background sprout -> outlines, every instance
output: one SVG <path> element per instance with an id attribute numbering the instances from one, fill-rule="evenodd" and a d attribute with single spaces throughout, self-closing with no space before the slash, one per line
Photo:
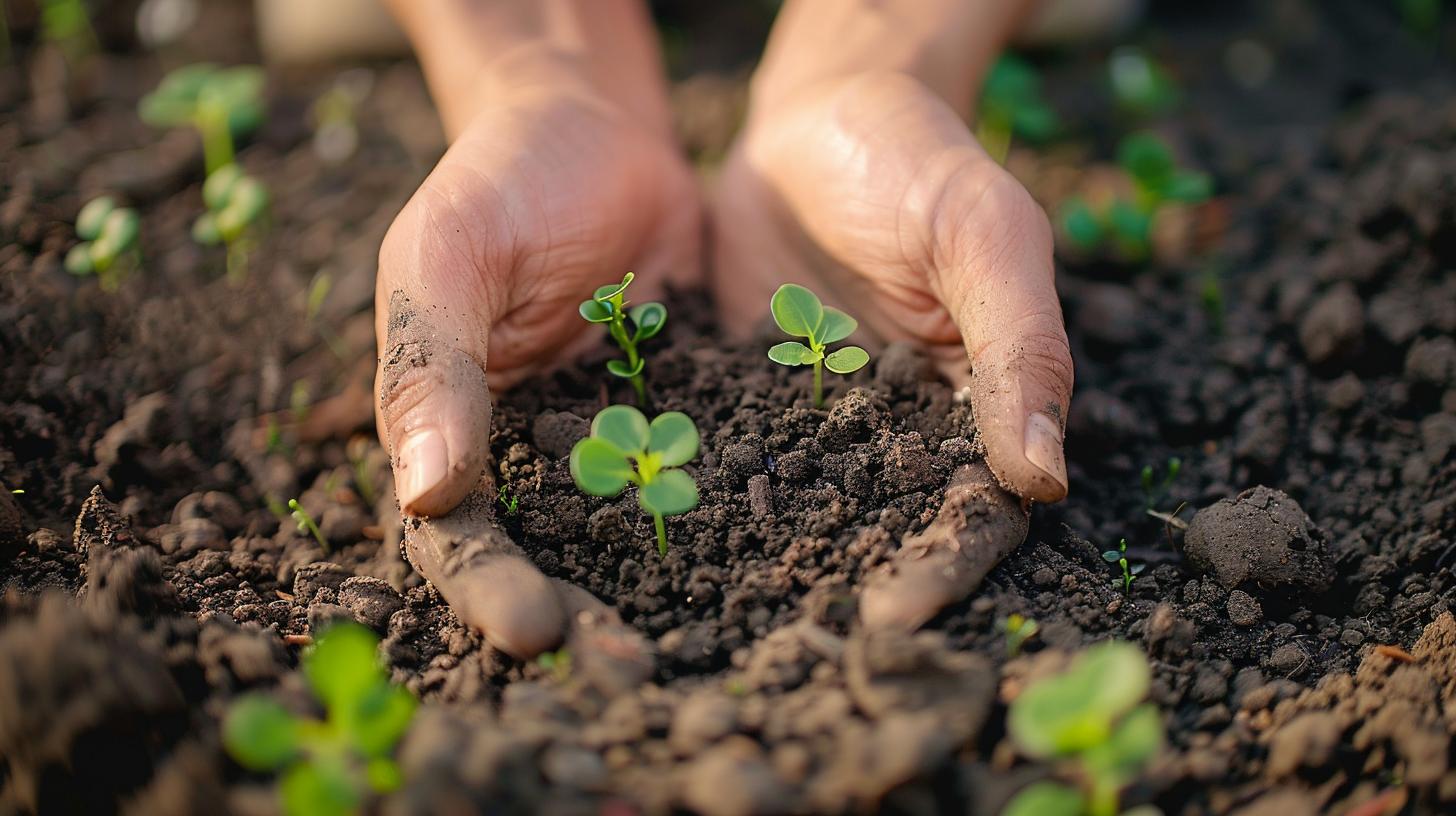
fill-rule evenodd
<path id="1" fill-rule="evenodd" d="M 203 143 L 206 172 L 210 175 L 234 161 L 234 139 L 254 131 L 262 122 L 264 110 L 261 94 L 264 81 L 263 70 L 256 66 L 221 68 L 213 64 L 201 63 L 179 68 L 168 74 L 155 90 L 142 99 L 139 106 L 139 116 L 149 125 L 164 128 L 191 126 L 199 132 Z"/>
<path id="2" fill-rule="evenodd" d="M 628 405 L 614 405 L 604 409 L 593 419 L 590 436 L 577 442 L 570 455 L 570 471 L 578 487 L 588 494 L 605 497 L 618 496 L 628 483 L 637 485 L 639 505 L 653 517 L 660 555 L 666 557 L 667 545 L 664 517 L 685 513 L 697 505 L 698 493 L 693 477 L 677 468 L 696 457 L 699 447 L 698 431 L 691 418 L 680 412 L 668 412 L 658 415 L 650 424 L 639 410 Z"/>
<path id="3" fill-rule="evenodd" d="M 1176 83 L 1164 68 L 1142 49 L 1134 46 L 1124 46 L 1113 50 L 1108 61 L 1108 78 L 1116 104 L 1122 109 L 1141 116 L 1151 116 L 1169 111 L 1178 103 L 1179 93 Z"/>
<path id="4" fill-rule="evenodd" d="M 1146 509 L 1151 510 L 1156 508 L 1161 501 L 1169 495 L 1173 484 L 1181 472 L 1182 460 L 1175 455 L 1167 459 L 1163 478 L 1157 481 L 1154 467 L 1150 464 L 1143 467 L 1140 473 L 1140 479 L 1146 502 Z"/>
<path id="5" fill-rule="evenodd" d="M 977 115 L 977 136 L 980 143 L 998 163 L 1004 163 L 1013 137 L 1033 143 L 1042 143 L 1053 137 L 1061 125 L 1059 118 L 1042 96 L 1041 77 L 1030 63 L 1014 55 L 1005 54 L 992 66 L 983 85 Z"/>
<path id="6" fill-rule="evenodd" d="M 1198 204 L 1211 196 L 1212 184 L 1207 174 L 1181 170 L 1176 164 L 1171 149 L 1164 140 L 1150 132 L 1131 134 L 1118 145 L 1118 163 L 1133 185 L 1133 199 L 1115 198 L 1100 213 L 1081 197 L 1070 197 L 1061 206 L 1058 218 L 1063 232 L 1076 248 L 1088 253 L 1109 240 L 1124 258 L 1142 258 L 1148 254 L 1153 221 L 1159 209 L 1169 203 Z"/>
<path id="7" fill-rule="evenodd" d="M 1145 764 L 1163 745 L 1163 726 L 1155 705 L 1139 704 L 1147 694 L 1152 676 L 1144 653 L 1134 645 L 1116 640 L 1094 645 L 1077 657 L 1065 673 L 1034 682 L 1012 702 L 1007 721 L 1009 734 L 1023 754 L 1035 759 L 1061 760 L 1069 764 L 1074 785 L 1046 781 L 1026 788 L 1003 810 L 1003 816 L 1117 816 L 1121 789 L 1138 776 Z"/>
<path id="8" fill-rule="evenodd" d="M 59 49 L 73 63 L 94 53 L 99 45 L 83 0 L 40 0 L 40 25 L 42 38 Z M 0 12 L 5 4 L 0 2 Z"/>
<path id="9" fill-rule="evenodd" d="M 1118 548 L 1105 551 L 1101 554 L 1104 560 L 1119 566 L 1122 572 L 1120 579 L 1114 579 L 1114 584 L 1121 582 L 1125 595 L 1129 595 L 1131 585 L 1136 578 L 1145 568 L 1147 564 L 1141 563 L 1131 564 L 1126 556 L 1127 546 L 1126 538 L 1122 538 L 1120 542 Z"/>
<path id="10" fill-rule="evenodd" d="M 1035 619 L 1029 618 L 1018 613 L 1014 613 L 1006 617 L 997 620 L 996 627 L 1005 637 L 1008 657 L 1016 657 L 1020 652 L 1025 642 L 1036 635 L 1040 630 L 1039 624 Z"/>
<path id="11" fill-rule="evenodd" d="M 665 325 L 667 310 L 663 304 L 655 302 L 644 303 L 626 310 L 625 292 L 635 276 L 629 270 L 620 283 L 599 287 L 591 299 L 580 303 L 579 312 L 588 322 L 605 324 L 611 336 L 627 356 L 627 361 L 613 360 L 607 362 L 608 371 L 615 376 L 629 380 L 636 392 L 639 405 L 646 405 L 645 383 L 642 374 L 645 363 L 637 348 L 637 344 L 660 333 Z"/>
<path id="12" fill-rule="evenodd" d="M 325 722 L 297 716 L 270 697 L 255 693 L 243 696 L 232 705 L 223 724 L 223 742 L 229 754 L 243 767 L 256 771 L 282 771 L 279 789 L 284 812 L 290 816 L 305 814 L 347 814 L 359 811 L 368 792 L 384 793 L 396 789 L 402 781 L 400 771 L 389 755 L 410 724 L 417 704 L 408 691 L 391 683 L 377 656 L 378 639 L 371 631 L 354 623 L 340 623 L 329 628 L 303 659 L 303 673 L 327 712 Z"/>
<path id="13" fill-rule="evenodd" d="M 101 196 L 84 205 L 76 218 L 76 235 L 84 241 L 72 248 L 65 258 L 64 265 L 67 271 L 76 276 L 95 275 L 104 291 L 116 291 L 123 273 L 138 265 L 137 247 L 140 228 L 139 215 L 131 208 L 118 207 L 110 196 Z"/>
<path id="14" fill-rule="evenodd" d="M 290 515 L 296 524 L 298 531 L 311 534 L 326 552 L 330 551 L 330 547 L 313 518 L 302 506 L 296 498 L 289 498 L 288 505 Z"/>
<path id="15" fill-rule="evenodd" d="M 774 294 L 771 301 L 771 310 L 777 326 L 790 336 L 805 338 L 809 344 L 793 341 L 776 344 L 767 352 L 771 360 L 786 366 L 812 365 L 814 374 L 813 387 L 814 407 L 823 407 L 822 369 L 826 367 L 834 373 L 849 374 L 863 367 L 870 360 L 869 353 L 857 346 L 846 346 L 826 355 L 825 346 L 845 339 L 857 329 L 857 321 L 840 310 L 825 306 L 813 292 L 796 284 L 783 284 Z"/>
<path id="16" fill-rule="evenodd" d="M 236 284 L 246 278 L 249 256 L 268 209 L 270 198 L 267 188 L 259 181 L 247 175 L 235 164 L 229 163 L 211 173 L 203 184 L 203 199 L 208 210 L 193 223 L 192 236 L 199 244 L 212 247 L 220 243 L 226 245 L 228 279 Z"/>

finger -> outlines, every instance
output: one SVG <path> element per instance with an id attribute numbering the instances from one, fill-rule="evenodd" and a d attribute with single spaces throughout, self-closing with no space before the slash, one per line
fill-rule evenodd
<path id="1" fill-rule="evenodd" d="M 1022 497 L 1049 502 L 1065 498 L 1069 487 L 1063 448 L 1063 431 L 1073 384 L 1073 367 L 1054 281 L 1052 232 L 1044 212 L 1008 173 L 978 153 L 948 176 L 932 206 L 931 233 L 937 292 L 960 330 L 970 364 L 969 387 L 977 428 L 984 442 L 991 467 L 1002 483 Z M 966 382 L 963 365 L 949 365 L 954 381 Z"/>

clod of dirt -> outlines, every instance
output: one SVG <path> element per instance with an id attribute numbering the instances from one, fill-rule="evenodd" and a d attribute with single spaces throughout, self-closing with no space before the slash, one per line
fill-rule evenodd
<path id="1" fill-rule="evenodd" d="M 128 520 L 118 507 L 107 499 L 99 486 L 95 486 L 83 503 L 74 525 L 73 547 L 84 556 L 94 547 L 109 549 L 138 546 Z"/>
<path id="2" fill-rule="evenodd" d="M 110 550 L 95 548 L 91 553 L 87 568 L 87 581 L 84 595 L 86 604 L 98 612 L 112 617 L 124 611 L 152 616 L 177 608 L 176 589 L 165 579 L 161 558 L 155 550 L 147 548 Z"/>
<path id="3" fill-rule="evenodd" d="M 669 744 L 682 755 L 692 755 L 700 752 L 709 745 L 725 737 L 736 729 L 738 704 L 728 695 L 714 691 L 703 691 L 690 696 L 679 705 L 674 715 L 669 733 Z"/>
<path id="4" fill-rule="evenodd" d="M 1354 287 L 1347 283 L 1336 286 L 1319 298 L 1304 316 L 1299 325 L 1299 338 L 1308 360 L 1317 365 L 1346 357 L 1359 347 L 1364 332 L 1364 307 Z"/>
<path id="5" fill-rule="evenodd" d="M 546 411 L 534 419 L 531 426 L 532 439 L 540 451 L 556 459 L 566 459 L 575 443 L 590 434 L 590 421 L 571 413 L 565 412 Z"/>
<path id="6" fill-rule="evenodd" d="M 888 630 L 880 632 L 863 632 L 850 639 L 844 653 L 844 668 L 847 687 L 856 705 L 872 717 L 883 717 L 892 713 L 925 712 L 934 714 L 941 730 L 957 741 L 968 739 L 979 731 L 989 711 L 994 695 L 995 673 L 987 660 L 978 654 L 950 651 L 940 632 L 923 632 L 907 638 L 903 634 Z"/>
<path id="7" fill-rule="evenodd" d="M 404 600 L 388 583 L 378 578 L 366 576 L 358 576 L 345 579 L 338 588 L 338 603 L 349 610 L 357 621 L 379 632 L 384 632 L 392 615 L 404 606 Z"/>
<path id="8" fill-rule="evenodd" d="M 868 441 L 871 434 L 881 423 L 886 409 L 881 400 L 871 391 L 857 387 L 851 389 L 834 404 L 817 434 L 817 440 L 827 451 L 840 452 L 847 450 L 852 443 Z"/>
<path id="9" fill-rule="evenodd" d="M 757 744 L 745 737 L 727 741 L 701 754 L 685 772 L 682 800 L 687 807 L 706 816 L 747 816 L 781 810 L 789 791 L 776 775 Z"/>
<path id="10" fill-rule="evenodd" d="M 875 380 L 891 389 L 911 390 L 920 381 L 933 378 L 933 368 L 923 351 L 912 343 L 897 341 L 887 345 L 875 358 Z"/>
<path id="11" fill-rule="evenodd" d="M 1223 499 L 1195 515 L 1186 533 L 1184 547 L 1189 559 L 1200 569 L 1209 573 L 1226 589 L 1237 588 L 1319 593 L 1328 589 L 1334 579 L 1334 568 L 1325 533 L 1314 524 L 1294 500 L 1280 491 L 1259 485 L 1243 492 L 1233 499 Z"/>
<path id="12" fill-rule="evenodd" d="M 1247 593 L 1241 590 L 1235 590 L 1230 593 L 1226 607 L 1230 621 L 1237 626 L 1250 627 L 1258 624 L 1263 618 L 1263 612 L 1262 607 L 1257 600 Z"/>

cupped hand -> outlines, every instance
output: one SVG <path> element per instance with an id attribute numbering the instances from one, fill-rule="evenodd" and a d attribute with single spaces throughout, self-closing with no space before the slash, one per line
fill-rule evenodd
<path id="1" fill-rule="evenodd" d="M 923 344 L 954 387 L 968 387 L 976 422 L 995 481 L 1024 498 L 1052 503 L 1066 496 L 1068 489 L 1062 434 L 1074 376 L 1053 276 L 1053 238 L 1046 216 L 1026 191 L 976 144 L 963 120 L 940 97 L 912 76 L 884 70 L 825 80 L 757 102 L 723 171 L 715 198 L 713 266 L 716 293 L 725 315 L 760 314 L 775 287 L 787 280 L 807 285 L 884 340 L 906 339 Z M 905 545 L 890 577 L 866 585 L 860 612 L 866 623 L 915 627 L 971 591 L 985 571 L 1025 537 L 1025 521 L 982 533 L 962 515 L 1016 513 L 993 500 L 994 484 L 977 487 L 976 474 L 968 470 L 950 490 L 935 533 Z"/>
<path id="2" fill-rule="evenodd" d="M 701 222 L 693 174 L 661 131 L 646 127 L 594 89 L 551 68 L 543 82 L 514 79 L 495 88 L 486 108 L 466 123 L 443 158 L 393 223 L 381 247 L 376 293 L 376 328 L 381 357 L 377 375 L 377 421 L 394 466 L 397 499 L 406 516 L 433 517 L 447 513 L 486 480 L 491 412 L 490 388 L 510 385 L 568 355 L 592 328 L 576 312 L 582 296 L 634 269 L 640 296 L 650 297 L 666 278 L 696 275 Z M 566 610 L 558 590 L 510 545 L 475 558 L 453 557 L 449 575 L 426 575 L 450 598 L 458 613 L 504 650 L 525 657 L 552 647 L 562 638 Z"/>

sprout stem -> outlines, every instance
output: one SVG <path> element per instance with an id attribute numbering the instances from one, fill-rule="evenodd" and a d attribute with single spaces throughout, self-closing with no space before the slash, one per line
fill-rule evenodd
<path id="1" fill-rule="evenodd" d="M 658 541 L 658 546 L 660 557 L 666 558 L 668 548 L 668 544 L 666 535 L 664 517 L 659 513 L 654 512 L 653 515 L 655 528 Z"/>
<path id="2" fill-rule="evenodd" d="M 813 363 L 814 408 L 822 408 L 824 403 L 823 395 L 822 376 L 823 362 L 821 358 Z"/>
<path id="3" fill-rule="evenodd" d="M 205 172 L 209 175 L 218 169 L 234 161 L 235 155 L 227 110 L 210 105 L 201 107 L 197 112 L 196 126 L 202 137 L 205 163 Z"/>

